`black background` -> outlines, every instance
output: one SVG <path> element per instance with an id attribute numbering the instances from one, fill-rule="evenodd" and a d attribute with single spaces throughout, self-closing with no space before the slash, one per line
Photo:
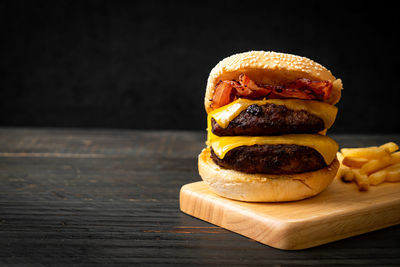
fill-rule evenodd
<path id="1" fill-rule="evenodd" d="M 358 5 L 328 1 L 303 2 L 235 1 L 166 1 L 10 1 L 1 3 L 1 37 L 0 126 L 93 127 L 104 128 L 155 129 L 205 129 L 206 117 L 203 104 L 206 80 L 212 67 L 225 57 L 235 53 L 253 50 L 268 50 L 290 53 L 308 57 L 327 67 L 337 77 L 343 79 L 344 89 L 337 120 L 331 131 L 337 133 L 400 133 L 398 66 L 399 62 L 398 41 L 398 20 L 397 8 L 388 2 L 377 1 L 362 2 Z"/>

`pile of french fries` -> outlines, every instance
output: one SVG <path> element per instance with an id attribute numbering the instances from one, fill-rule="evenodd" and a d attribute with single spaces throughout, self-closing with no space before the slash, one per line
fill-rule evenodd
<path id="1" fill-rule="evenodd" d="M 390 142 L 380 146 L 357 148 L 342 148 L 337 155 L 340 162 L 340 167 L 337 176 L 345 182 L 354 182 L 357 184 L 359 191 L 365 191 L 369 190 L 370 185 L 377 185 L 385 181 L 394 182 L 400 181 L 400 154 L 399 147 L 395 142 Z"/>

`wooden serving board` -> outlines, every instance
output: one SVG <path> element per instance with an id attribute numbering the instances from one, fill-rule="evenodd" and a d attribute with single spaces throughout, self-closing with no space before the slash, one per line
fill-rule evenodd
<path id="1" fill-rule="evenodd" d="M 325 191 L 316 196 L 302 201 L 278 203 L 251 203 L 232 200 L 219 196 L 212 192 L 204 182 L 197 182 L 184 185 L 180 192 L 180 208 L 185 213 L 253 239 L 262 243 L 279 249 L 292 250 L 308 248 L 383 228 L 400 223 L 400 183 L 384 183 L 377 186 L 371 186 L 368 192 L 359 192 L 355 184 L 347 184 L 336 179 Z"/>

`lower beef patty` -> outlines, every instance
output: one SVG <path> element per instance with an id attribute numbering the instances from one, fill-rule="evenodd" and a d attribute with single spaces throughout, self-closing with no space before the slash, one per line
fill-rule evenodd
<path id="1" fill-rule="evenodd" d="M 251 146 L 243 146 L 230 150 L 223 159 L 218 158 L 211 148 L 211 157 L 216 164 L 222 167 L 248 173 L 258 173 L 281 174 L 299 173 L 321 169 L 327 166 L 322 156 L 317 151 L 310 147 L 295 145 L 255 145 Z"/>
<path id="2" fill-rule="evenodd" d="M 253 136 L 262 135 L 277 135 L 291 133 L 316 133 L 325 129 L 325 127 L 322 119 L 304 110 L 289 110 L 286 106 L 269 103 L 261 106 L 255 104 L 250 106 L 230 122 L 227 128 L 222 128 L 213 118 L 211 122 L 212 126 L 212 131 L 215 135 L 222 136 L 239 136 L 248 135 Z"/>

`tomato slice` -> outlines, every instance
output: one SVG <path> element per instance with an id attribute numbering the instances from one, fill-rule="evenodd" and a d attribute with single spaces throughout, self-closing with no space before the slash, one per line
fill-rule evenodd
<path id="1" fill-rule="evenodd" d="M 232 101 L 232 97 L 234 92 L 232 84 L 228 81 L 221 81 L 217 86 L 212 100 L 213 104 L 213 108 L 218 108 L 228 104 Z"/>

